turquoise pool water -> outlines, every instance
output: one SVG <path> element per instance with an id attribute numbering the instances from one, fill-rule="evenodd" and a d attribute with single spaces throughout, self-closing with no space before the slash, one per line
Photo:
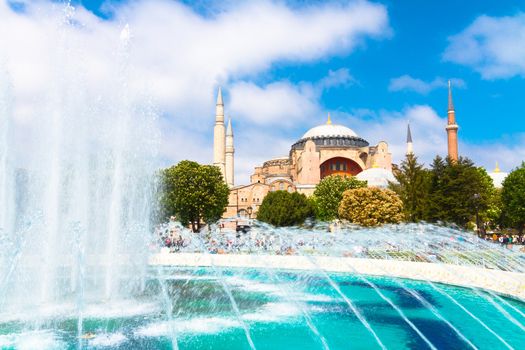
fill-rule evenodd
<path id="1" fill-rule="evenodd" d="M 468 349 L 473 347 L 484 349 L 524 348 L 525 342 L 525 303 L 482 291 L 425 282 L 378 277 L 330 274 L 331 282 L 323 274 L 244 270 L 186 270 L 167 268 L 153 271 L 144 292 L 134 299 L 81 305 L 66 301 L 11 316 L 0 319 L 0 349 L 76 349 L 80 348 L 143 349 L 249 349 L 248 336 L 257 349 L 375 349 L 383 346 L 389 349 L 427 349 L 433 347 L 440 349 Z M 86 339 L 78 339 L 78 315 L 82 315 L 82 333 Z M 371 331 L 358 319 L 360 314 L 369 324 Z"/>

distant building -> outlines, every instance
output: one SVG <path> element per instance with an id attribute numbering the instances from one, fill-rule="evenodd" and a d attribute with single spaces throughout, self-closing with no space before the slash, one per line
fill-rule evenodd
<path id="1" fill-rule="evenodd" d="M 302 137 L 292 145 L 287 156 L 271 159 L 256 167 L 250 178 L 250 184 L 234 186 L 233 176 L 234 170 L 234 159 L 233 131 L 230 120 L 226 132 L 224 126 L 224 106 L 220 89 L 219 90 L 217 101 L 214 135 L 214 164 L 220 168 L 230 189 L 229 205 L 223 217 L 227 218 L 247 216 L 254 217 L 266 194 L 271 191 L 282 190 L 310 195 L 314 192 L 316 186 L 324 177 L 336 174 L 344 176 L 354 176 L 368 180 L 370 186 L 386 187 L 389 181 L 393 181 L 391 153 L 386 142 L 382 141 L 372 147 L 368 141 L 359 136 L 355 131 L 343 125 L 333 124 L 329 114 L 326 123 L 312 128 L 304 133 Z"/>
<path id="2" fill-rule="evenodd" d="M 505 179 L 508 175 L 508 173 L 506 172 L 502 172 L 499 167 L 498 163 L 496 161 L 496 166 L 493 172 L 489 172 L 488 174 L 492 179 L 493 183 L 496 188 L 502 188 L 502 184 Z"/>

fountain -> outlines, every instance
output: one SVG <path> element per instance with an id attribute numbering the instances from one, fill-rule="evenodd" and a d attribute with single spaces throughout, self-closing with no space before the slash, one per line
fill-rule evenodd
<path id="1" fill-rule="evenodd" d="M 147 102 L 138 106 L 130 96 L 128 55 L 130 42 L 129 28 L 124 26 L 115 56 L 108 59 L 119 76 L 119 80 L 107 82 L 103 93 L 95 94 L 89 87 L 82 66 L 82 50 L 72 41 L 70 32 L 75 26 L 72 7 L 68 6 L 62 19 L 57 25 L 57 44 L 52 77 L 45 96 L 34 96 L 38 109 L 30 118 L 30 135 L 25 134 L 27 126 L 15 118 L 14 87 L 10 81 L 7 59 L 0 57 L 0 313 L 4 316 L 24 319 L 26 315 L 63 313 L 76 316 L 77 335 L 82 337 L 85 308 L 89 305 L 120 305 L 144 288 L 147 263 L 146 245 L 149 239 L 151 211 L 154 190 L 153 175 L 156 168 L 156 144 L 159 136 L 155 126 L 155 116 Z M 36 332 L 48 326 L 46 318 L 42 317 L 29 328 Z"/>
<path id="2" fill-rule="evenodd" d="M 345 349 L 349 348 L 518 349 L 525 345 L 525 253 L 491 244 L 460 230 L 426 224 L 410 224 L 367 229 L 347 225 L 335 229 L 326 223 L 305 228 L 278 229 L 255 221 L 249 233 L 240 234 L 212 226 L 195 235 L 174 221 L 154 229 L 151 223 L 158 132 L 155 127 L 155 115 L 147 102 L 136 106 L 128 83 L 130 30 L 124 26 L 116 56 L 110 58 L 119 77 L 103 90 L 109 95 L 93 95 L 77 62 L 83 54 L 69 39 L 72 11 L 67 11 L 58 27 L 55 77 L 46 96 L 39 97 L 39 114 L 31 117 L 33 132 L 28 138 L 14 117 L 15 102 L 7 64 L 0 56 L 0 349 L 210 349 Z M 183 236 L 183 243 L 171 253 L 161 246 L 162 235 L 172 231 Z"/>

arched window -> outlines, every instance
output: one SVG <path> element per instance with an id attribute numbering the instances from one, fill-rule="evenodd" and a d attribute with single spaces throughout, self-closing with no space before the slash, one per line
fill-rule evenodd
<path id="1" fill-rule="evenodd" d="M 284 183 L 281 182 L 279 185 L 279 189 L 282 190 L 284 190 Z"/>

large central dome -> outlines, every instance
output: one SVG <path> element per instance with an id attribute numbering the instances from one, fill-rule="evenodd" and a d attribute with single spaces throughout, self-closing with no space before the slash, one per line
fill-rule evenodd
<path id="1" fill-rule="evenodd" d="M 369 145 L 367 141 L 360 137 L 351 129 L 345 126 L 332 123 L 329 115 L 326 124 L 320 125 L 309 129 L 296 143 L 292 145 L 292 150 L 297 149 L 304 149 L 304 147 L 309 140 L 313 141 L 317 147 L 326 148 L 358 148 L 365 147 Z"/>
<path id="2" fill-rule="evenodd" d="M 357 137 L 358 135 L 351 129 L 347 127 L 342 125 L 328 124 L 323 124 L 310 129 L 303 135 L 301 139 L 315 138 L 334 137 Z"/>

